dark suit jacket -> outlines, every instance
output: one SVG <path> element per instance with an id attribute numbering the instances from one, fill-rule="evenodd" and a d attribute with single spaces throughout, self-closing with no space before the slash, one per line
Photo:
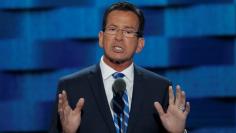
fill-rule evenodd
<path id="1" fill-rule="evenodd" d="M 115 128 L 109 106 L 106 96 L 102 78 L 101 71 L 99 65 L 95 65 L 81 71 L 68 76 L 61 79 L 59 83 L 58 92 L 61 92 L 62 88 L 66 90 L 68 96 L 68 100 L 71 107 L 74 108 L 79 98 L 84 97 L 85 99 L 85 104 L 82 113 L 82 119 L 81 124 L 77 132 L 80 133 L 116 133 Z M 166 132 L 161 124 L 159 116 L 157 112 L 154 107 L 154 102 L 159 101 L 165 109 L 168 107 L 168 89 L 167 89 L 170 84 L 168 80 L 154 73 L 134 65 L 134 81 L 133 92 L 130 115 L 127 133 L 161 133 Z M 57 103 L 56 101 L 54 116 L 50 132 L 55 133 L 61 132 L 61 126 L 57 111 Z"/>

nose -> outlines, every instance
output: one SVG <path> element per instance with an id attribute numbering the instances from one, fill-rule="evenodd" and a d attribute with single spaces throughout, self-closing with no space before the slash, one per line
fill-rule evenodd
<path id="1" fill-rule="evenodd" d="M 115 33 L 115 38 L 118 40 L 122 40 L 123 38 L 123 31 L 120 29 L 119 28 L 116 34 Z"/>

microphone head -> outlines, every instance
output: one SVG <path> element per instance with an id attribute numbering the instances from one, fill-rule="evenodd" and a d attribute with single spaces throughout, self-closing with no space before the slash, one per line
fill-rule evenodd
<path id="1" fill-rule="evenodd" d="M 115 96 L 117 96 L 122 97 L 124 92 L 126 88 L 126 84 L 124 80 L 125 79 L 119 78 L 115 80 L 112 86 L 112 89 Z"/>

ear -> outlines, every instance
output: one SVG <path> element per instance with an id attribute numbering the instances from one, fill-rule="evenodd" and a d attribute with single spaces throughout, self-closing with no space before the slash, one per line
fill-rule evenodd
<path id="1" fill-rule="evenodd" d="M 99 35 L 99 47 L 103 48 L 103 38 L 104 34 L 103 31 L 100 31 L 98 37 Z"/>
<path id="2" fill-rule="evenodd" d="M 145 42 L 144 38 L 140 38 L 142 37 L 138 38 L 138 45 L 136 49 L 136 53 L 140 53 L 144 47 L 145 43 Z"/>

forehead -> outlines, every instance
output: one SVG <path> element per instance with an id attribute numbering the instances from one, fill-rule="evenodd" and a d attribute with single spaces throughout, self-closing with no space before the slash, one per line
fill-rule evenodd
<path id="1" fill-rule="evenodd" d="M 138 16 L 134 13 L 130 11 L 123 11 L 119 10 L 115 10 L 111 12 L 110 12 L 107 17 L 107 22 L 106 26 L 111 26 L 111 25 L 123 28 L 128 27 L 137 29 L 139 25 L 139 21 Z"/>

